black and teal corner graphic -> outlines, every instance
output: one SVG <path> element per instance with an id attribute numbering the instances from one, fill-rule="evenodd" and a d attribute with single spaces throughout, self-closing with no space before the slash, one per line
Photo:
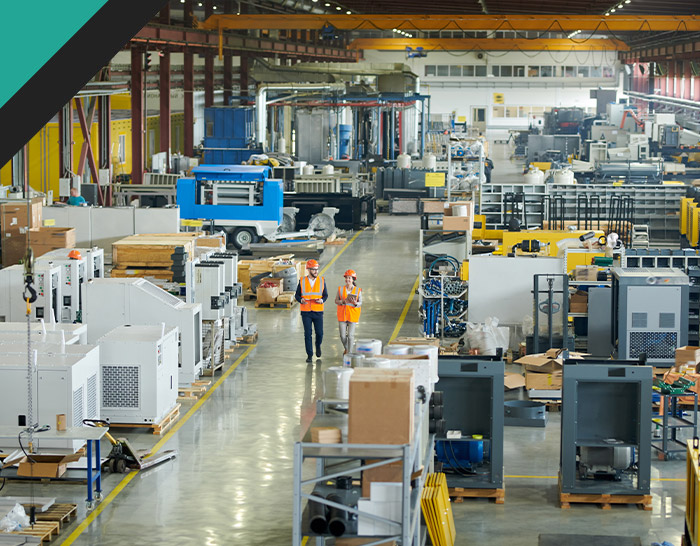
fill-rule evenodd
<path id="1" fill-rule="evenodd" d="M 4 30 L 0 35 L 0 70 L 3 76 L 0 80 L 0 125 L 2 132 L 0 151 L 0 166 L 4 164 L 50 120 L 121 48 L 167 4 L 166 0 L 39 0 L 31 3 L 10 3 L 3 7 Z"/>

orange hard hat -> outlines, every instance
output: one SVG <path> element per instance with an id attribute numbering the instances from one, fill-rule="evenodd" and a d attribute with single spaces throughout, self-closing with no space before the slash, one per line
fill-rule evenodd
<path id="1" fill-rule="evenodd" d="M 311 259 L 306 262 L 306 268 L 318 268 L 319 266 L 318 262 L 316 260 L 312 259 Z"/>
<path id="2" fill-rule="evenodd" d="M 353 279 L 357 279 L 357 275 L 355 271 L 351 269 L 349 269 L 344 273 L 344 277 L 352 277 Z"/>
<path id="3" fill-rule="evenodd" d="M 80 260 L 81 258 L 81 253 L 77 250 L 71 250 L 68 254 L 68 258 L 73 259 Z"/>

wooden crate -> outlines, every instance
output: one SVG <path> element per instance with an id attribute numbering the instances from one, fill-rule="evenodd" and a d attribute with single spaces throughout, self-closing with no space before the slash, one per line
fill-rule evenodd
<path id="1" fill-rule="evenodd" d="M 168 234 L 136 235 L 127 237 L 113 243 L 113 265 L 122 268 L 138 266 L 157 267 L 170 267 L 172 263 L 171 255 L 175 253 L 177 248 L 182 247 L 188 260 L 193 259 L 194 255 L 195 239 L 191 233 L 184 233 L 180 234 Z"/>
<path id="2" fill-rule="evenodd" d="M 174 275 L 173 271 L 167 268 L 146 268 L 142 269 L 130 268 L 113 268 L 111 271 L 110 276 L 114 278 L 124 278 L 139 277 L 143 278 L 147 277 L 151 277 L 168 281 L 172 281 Z"/>

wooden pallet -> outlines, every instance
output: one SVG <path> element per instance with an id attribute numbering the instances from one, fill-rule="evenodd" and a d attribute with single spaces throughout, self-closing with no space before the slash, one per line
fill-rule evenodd
<path id="1" fill-rule="evenodd" d="M 253 344 L 257 342 L 258 338 L 258 334 L 257 330 L 254 334 L 250 335 L 242 336 L 243 337 L 237 339 L 238 342 L 246 344 Z"/>
<path id="2" fill-rule="evenodd" d="M 545 405 L 547 411 L 557 411 L 561 412 L 561 400 L 543 399 L 529 399 L 533 402 L 537 402 L 541 403 Z"/>
<path id="3" fill-rule="evenodd" d="M 257 299 L 256 294 L 251 291 L 245 291 L 243 295 L 244 299 L 244 301 L 253 301 Z"/>
<path id="4" fill-rule="evenodd" d="M 347 240 L 346 238 L 336 238 L 332 240 L 329 240 L 331 239 L 326 240 L 324 244 L 327 245 L 338 245 L 338 246 L 346 244 Z"/>
<path id="5" fill-rule="evenodd" d="M 219 362 L 219 363 L 207 368 L 203 368 L 201 374 L 202 376 L 213 377 L 218 370 L 222 369 L 225 361 L 225 355 Z"/>
<path id="6" fill-rule="evenodd" d="M 199 381 L 192 383 L 190 387 L 178 387 L 178 401 L 185 400 L 196 400 L 202 395 L 206 392 L 207 388 L 211 383 L 211 381 L 204 381 L 202 382 Z"/>
<path id="7" fill-rule="evenodd" d="M 462 503 L 464 498 L 485 498 L 494 499 L 496 504 L 504 504 L 505 498 L 505 488 L 495 489 L 487 489 L 489 488 L 476 489 L 455 487 L 449 489 L 449 496 L 453 499 L 455 503 Z"/>
<path id="8" fill-rule="evenodd" d="M 167 430 L 179 419 L 181 404 L 177 403 L 171 411 L 159 423 L 118 423 L 110 422 L 110 427 L 115 428 L 145 428 L 152 429 L 154 435 L 161 435 Z"/>
<path id="9" fill-rule="evenodd" d="M 77 516 L 77 504 L 53 504 L 50 508 L 43 512 L 36 512 L 36 517 L 37 521 L 45 521 L 58 523 L 60 528 L 64 526 Z M 25 510 L 28 514 L 32 505 L 24 505 Z"/>
<path id="10" fill-rule="evenodd" d="M 19 531 L 14 531 L 9 534 L 34 536 L 40 539 L 42 543 L 45 542 L 51 542 L 53 536 L 59 534 L 60 527 L 59 523 L 52 521 L 37 521 L 34 525 Z"/>
<path id="11" fill-rule="evenodd" d="M 296 299 L 288 302 L 282 302 L 278 301 L 270 303 L 261 303 L 256 301 L 255 308 L 260 308 L 283 309 L 291 309 L 297 304 Z"/>
<path id="12" fill-rule="evenodd" d="M 634 504 L 646 511 L 652 511 L 652 495 L 624 495 L 602 494 L 576 494 L 560 492 L 560 507 L 563 509 L 569 509 L 572 503 L 588 503 L 599 504 L 602 510 L 610 510 L 612 504 Z"/>

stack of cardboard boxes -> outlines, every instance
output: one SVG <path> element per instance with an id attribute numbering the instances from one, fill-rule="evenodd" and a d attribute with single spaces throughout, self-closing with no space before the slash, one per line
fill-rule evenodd
<path id="1" fill-rule="evenodd" d="M 422 199 L 423 213 L 428 214 L 443 214 L 443 229 L 446 231 L 460 231 L 467 230 L 472 231 L 474 228 L 474 201 L 457 201 L 449 202 L 438 200 Z M 455 210 L 453 207 L 457 207 L 462 206 L 466 207 L 466 214 L 458 216 L 454 214 Z"/>
<path id="2" fill-rule="evenodd" d="M 27 202 L 22 200 L 15 203 L 6 202 L 0 205 L 0 230 L 2 238 L 2 267 L 19 263 L 26 252 L 29 228 L 37 228 L 41 226 L 42 220 L 43 198 L 33 198 L 28 208 Z"/>
<path id="3" fill-rule="evenodd" d="M 562 374 L 563 362 L 562 349 L 550 349 L 544 353 L 527 355 L 515 361 L 523 366 L 525 373 L 525 385 L 527 390 L 540 390 L 559 391 L 562 387 Z M 585 356 L 581 353 L 569 352 L 568 358 L 575 359 L 581 359 Z"/>

